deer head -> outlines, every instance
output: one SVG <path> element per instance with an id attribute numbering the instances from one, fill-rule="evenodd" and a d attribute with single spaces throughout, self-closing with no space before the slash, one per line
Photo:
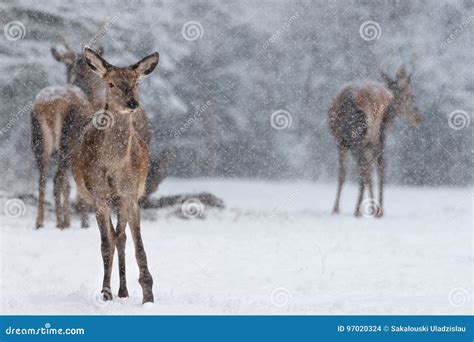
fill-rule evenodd
<path id="1" fill-rule="evenodd" d="M 95 91 L 100 87 L 100 79 L 88 66 L 85 60 L 83 53 L 75 53 L 73 49 L 70 48 L 66 42 L 63 42 L 63 47 L 52 47 L 51 52 L 53 56 L 58 62 L 63 63 L 66 67 L 66 72 L 67 82 L 77 86 L 87 93 L 88 96 L 92 96 Z M 98 55 L 102 55 L 104 51 L 102 47 L 97 50 Z"/>
<path id="2" fill-rule="evenodd" d="M 402 117 L 406 118 L 411 124 L 419 124 L 422 120 L 422 118 L 417 107 L 414 94 L 413 87 L 411 83 L 411 75 L 408 74 L 404 66 L 402 65 L 397 72 L 395 79 L 390 78 L 385 72 L 381 71 L 381 75 L 386 85 L 392 92 L 394 96 L 394 108 L 396 113 Z"/>
<path id="3" fill-rule="evenodd" d="M 131 113 L 140 107 L 139 100 L 138 85 L 140 78 L 150 74 L 155 68 L 159 60 L 159 54 L 156 52 L 144 58 L 138 62 L 127 67 L 117 67 L 112 65 L 100 56 L 100 54 L 86 47 L 84 51 L 84 57 L 90 69 L 102 78 L 106 91 L 106 99 L 109 110 L 118 113 Z"/>

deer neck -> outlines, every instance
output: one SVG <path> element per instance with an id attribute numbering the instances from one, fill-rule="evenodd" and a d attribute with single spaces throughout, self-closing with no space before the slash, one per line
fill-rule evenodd
<path id="1" fill-rule="evenodd" d="M 135 112 L 126 113 L 109 110 L 110 108 L 106 102 L 105 107 L 105 112 L 113 118 L 113 124 L 108 128 L 104 130 L 104 145 L 106 155 L 113 157 L 111 161 L 114 166 L 120 167 L 130 159 L 131 152 L 132 148 L 133 138 L 136 133 L 134 128 Z"/>
<path id="2" fill-rule="evenodd" d="M 390 102 L 386 110 L 384 117 L 383 124 L 384 128 L 386 128 L 393 124 L 397 112 L 396 109 L 395 96 Z"/>

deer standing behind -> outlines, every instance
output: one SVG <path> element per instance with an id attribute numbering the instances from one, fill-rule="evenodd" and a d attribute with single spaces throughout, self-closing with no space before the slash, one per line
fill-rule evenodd
<path id="1" fill-rule="evenodd" d="M 405 117 L 413 124 L 421 123 L 421 118 L 416 105 L 410 77 L 407 73 L 405 67 L 401 66 L 397 72 L 395 79 L 391 79 L 387 74 L 381 72 L 385 85 L 373 82 L 365 82 L 361 84 L 350 84 L 345 86 L 333 102 L 328 112 L 329 123 L 330 129 L 336 141 L 339 155 L 339 173 L 336 198 L 332 213 L 339 213 L 339 204 L 342 187 L 346 177 L 348 152 L 350 151 L 357 163 L 358 174 L 359 192 L 356 204 L 355 216 L 360 216 L 365 186 L 369 191 L 368 214 L 378 217 L 383 216 L 383 192 L 385 168 L 384 147 L 387 130 L 397 116 Z M 372 181 L 373 162 L 376 161 L 379 185 L 379 196 L 378 201 L 374 200 Z"/>
<path id="2" fill-rule="evenodd" d="M 76 153 L 73 153 L 73 174 L 81 197 L 94 207 L 97 222 L 101 236 L 101 248 L 104 270 L 102 293 L 105 300 L 112 299 L 110 282 L 115 246 L 118 253 L 120 285 L 118 297 L 129 297 L 126 285 L 125 260 L 126 225 L 129 224 L 135 248 L 135 254 L 139 270 L 139 282 L 143 291 L 143 303 L 154 301 L 152 289 L 153 280 L 147 265 L 147 259 L 140 232 L 140 210 L 138 202 L 144 193 L 149 163 L 149 142 L 140 135 L 138 126 L 142 125 L 147 116 L 139 104 L 138 83 L 140 78 L 149 74 L 155 69 L 160 56 L 155 53 L 128 67 L 117 67 L 110 64 L 94 51 L 86 47 L 84 54 L 86 61 L 90 68 L 102 78 L 106 91 L 106 96 L 103 114 L 111 123 L 103 130 L 90 123 L 81 137 Z M 115 230 L 111 218 L 112 209 L 117 210 L 117 222 Z"/>
<path id="3" fill-rule="evenodd" d="M 70 226 L 70 211 L 69 198 L 70 188 L 67 175 L 70 163 L 70 156 L 75 143 L 79 139 L 80 129 L 89 119 L 96 105 L 95 98 L 88 94 L 97 94 L 89 91 L 97 76 L 88 70 L 75 68 L 78 58 L 65 42 L 62 52 L 54 48 L 50 51 L 57 60 L 67 65 L 67 78 L 69 85 L 46 87 L 39 92 L 32 105 L 31 119 L 32 141 L 32 147 L 39 173 L 39 189 L 36 228 L 42 227 L 44 223 L 45 190 L 51 159 L 56 156 L 57 168 L 54 180 L 54 191 L 56 218 L 56 224 L 58 228 L 65 228 Z M 81 88 L 74 85 L 79 84 Z"/>

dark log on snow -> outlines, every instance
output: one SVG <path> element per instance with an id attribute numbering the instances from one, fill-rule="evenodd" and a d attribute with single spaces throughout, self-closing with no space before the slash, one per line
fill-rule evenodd
<path id="1" fill-rule="evenodd" d="M 156 199 L 150 198 L 145 198 L 140 201 L 140 206 L 145 209 L 150 209 L 155 208 L 157 209 L 176 205 L 180 205 L 187 200 L 197 200 L 205 206 L 219 208 L 224 208 L 224 204 L 223 200 L 210 193 L 202 192 L 203 193 L 191 194 L 180 194 L 176 195 L 164 196 Z"/>

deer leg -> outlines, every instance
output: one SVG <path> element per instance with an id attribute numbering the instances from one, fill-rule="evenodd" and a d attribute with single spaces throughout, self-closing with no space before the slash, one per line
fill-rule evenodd
<path id="1" fill-rule="evenodd" d="M 113 299 L 110 282 L 115 246 L 115 232 L 111 224 L 110 215 L 110 210 L 105 199 L 97 199 L 95 205 L 96 217 L 100 232 L 101 238 L 101 249 L 104 269 L 104 273 L 102 289 L 103 299 L 106 300 L 111 300 Z"/>
<path id="2" fill-rule="evenodd" d="M 55 182 L 54 186 L 56 207 L 57 227 L 66 228 L 70 226 L 70 218 L 69 214 L 70 206 L 69 200 L 70 190 L 70 186 L 67 177 L 67 171 L 69 166 L 67 158 L 61 153 L 59 154 L 58 169 L 55 178 Z"/>
<path id="3" fill-rule="evenodd" d="M 45 193 L 48 173 L 49 167 L 50 158 L 44 155 L 38 163 L 39 171 L 39 190 L 37 214 L 36 225 L 36 229 L 43 227 L 44 223 L 44 215 L 45 197 Z"/>
<path id="4" fill-rule="evenodd" d="M 347 168 L 347 149 L 340 147 L 339 150 L 339 173 L 337 190 L 335 202 L 332 212 L 334 214 L 340 213 L 339 212 L 339 207 L 340 197 L 343 185 L 345 180 Z"/>
<path id="5" fill-rule="evenodd" d="M 372 172 L 372 168 L 369 168 L 369 169 L 365 171 L 365 175 L 364 177 L 366 186 L 367 185 L 369 196 L 369 197 L 372 201 L 374 199 L 373 188 Z"/>
<path id="6" fill-rule="evenodd" d="M 54 188 L 53 192 L 55 201 L 56 223 L 57 228 L 63 228 L 63 220 L 62 209 L 61 198 L 62 176 L 59 167 L 54 178 Z"/>
<path id="7" fill-rule="evenodd" d="M 118 295 L 121 298 L 127 297 L 129 296 L 126 283 L 126 272 L 125 257 L 126 235 L 126 227 L 128 220 L 128 216 L 127 209 L 124 205 L 125 201 L 119 199 L 119 206 L 117 222 L 117 236 L 116 245 L 118 254 L 119 272 L 120 283 Z"/>
<path id="8" fill-rule="evenodd" d="M 64 228 L 66 228 L 70 227 L 70 204 L 69 200 L 70 192 L 70 187 L 68 179 L 66 175 L 64 175 L 63 180 L 63 209 L 63 224 Z"/>
<path id="9" fill-rule="evenodd" d="M 378 182 L 379 180 L 379 204 L 380 206 L 378 211 L 376 217 L 382 217 L 383 215 L 383 193 L 384 181 L 385 165 L 383 153 L 381 150 L 377 158 Z"/>
<path id="10" fill-rule="evenodd" d="M 81 217 L 81 228 L 87 228 L 90 226 L 89 221 L 88 213 L 89 207 L 79 196 L 79 206 Z"/>
<path id="11" fill-rule="evenodd" d="M 45 190 L 46 186 L 50 160 L 50 155 L 48 155 L 48 150 L 43 132 L 40 123 L 35 116 L 34 111 L 31 114 L 31 135 L 32 137 L 31 144 L 35 158 L 39 173 L 38 198 L 36 225 L 36 229 L 43 227 L 44 221 L 44 212 Z"/>
<path id="12" fill-rule="evenodd" d="M 135 254 L 140 273 L 139 278 L 139 282 L 142 288 L 143 294 L 143 303 L 154 302 L 154 298 L 152 290 L 153 283 L 153 279 L 148 269 L 146 253 L 144 247 L 141 236 L 140 225 L 140 213 L 138 203 L 134 198 L 128 206 L 129 210 L 129 221 L 133 240 L 135 247 Z"/>
<path id="13" fill-rule="evenodd" d="M 364 191 L 365 185 L 365 170 L 364 172 L 365 167 L 362 156 L 357 160 L 358 164 L 358 168 L 359 176 L 358 178 L 359 182 L 359 190 L 358 197 L 356 205 L 355 214 L 356 218 L 361 216 L 361 205 L 363 198 Z"/>

